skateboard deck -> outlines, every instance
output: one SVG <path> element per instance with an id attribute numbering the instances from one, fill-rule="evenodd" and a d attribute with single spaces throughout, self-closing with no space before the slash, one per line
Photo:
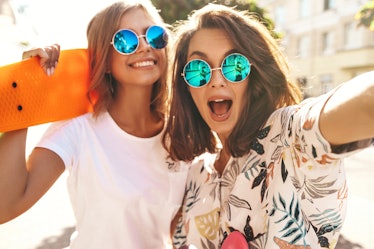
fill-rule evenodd
<path id="1" fill-rule="evenodd" d="M 35 57 L 15 63 L 0 67 L 0 132 L 5 132 L 45 123 L 72 118 L 93 110 L 87 96 L 87 92 L 89 84 L 89 69 L 88 54 L 86 49 L 61 50 L 58 64 L 53 75 L 49 76 L 45 73 L 39 63 L 39 58 Z"/>

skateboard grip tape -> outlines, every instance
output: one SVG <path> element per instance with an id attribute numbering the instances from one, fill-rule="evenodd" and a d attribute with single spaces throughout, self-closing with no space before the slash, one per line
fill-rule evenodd
<path id="1" fill-rule="evenodd" d="M 87 96 L 87 92 L 89 84 L 89 67 L 88 54 L 86 49 L 61 50 L 58 64 L 53 75 L 49 76 L 45 73 L 39 63 L 39 58 L 35 57 L 5 66 L 0 67 L 0 132 L 3 132 L 20 129 L 35 125 L 61 120 L 72 118 L 93 110 Z"/>

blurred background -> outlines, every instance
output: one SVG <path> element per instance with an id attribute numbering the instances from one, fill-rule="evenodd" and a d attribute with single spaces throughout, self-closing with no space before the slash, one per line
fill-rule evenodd
<path id="1" fill-rule="evenodd" d="M 293 78 L 299 82 L 304 91 L 305 97 L 317 96 L 326 92 L 343 82 L 357 75 L 374 69 L 374 0 L 219 0 L 215 1 L 199 0 L 153 0 L 154 5 L 159 9 L 165 21 L 171 24 L 178 20 L 187 18 L 189 12 L 211 2 L 215 2 L 255 12 L 261 17 L 268 28 L 278 40 L 289 59 L 294 73 Z M 89 21 L 99 10 L 115 1 L 113 0 L 92 0 L 88 1 L 60 0 L 0 0 L 0 66 L 20 61 L 24 50 L 36 47 L 59 43 L 62 49 L 86 47 L 86 28 Z M 46 195 L 29 211 L 12 221 L 0 226 L 0 249 L 55 249 L 68 247 L 69 238 L 74 229 L 74 220 L 65 185 L 66 175 L 63 175 Z M 367 149 L 347 159 L 346 164 L 349 188 L 349 204 L 346 222 L 337 249 L 374 249 L 374 213 L 374 183 L 372 179 L 374 175 L 374 149 Z M 42 125 L 30 128 L 28 140 L 28 153 L 45 129 L 49 125 Z"/>
<path id="2" fill-rule="evenodd" d="M 159 8 L 165 21 L 171 24 L 180 19 L 185 19 L 189 12 L 211 2 L 216 2 L 255 12 L 261 17 L 266 25 L 279 40 L 293 67 L 294 77 L 302 86 L 306 97 L 320 95 L 330 90 L 339 84 L 357 75 L 374 69 L 374 0 L 368 0 L 225 0 L 209 1 L 205 0 L 151 0 Z M 78 1 L 70 0 L 0 0 L 0 65 L 20 60 L 22 51 L 33 47 L 59 43 L 63 49 L 86 47 L 86 26 L 93 15 L 114 0 L 105 0 Z"/>

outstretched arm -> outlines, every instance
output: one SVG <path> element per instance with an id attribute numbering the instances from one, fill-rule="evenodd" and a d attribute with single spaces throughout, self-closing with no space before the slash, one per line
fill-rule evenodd
<path id="1" fill-rule="evenodd" d="M 329 141 L 331 145 L 339 145 L 370 138 L 374 138 L 374 71 L 372 71 L 358 76 L 340 86 L 327 102 L 321 114 L 319 126 L 324 137 Z"/>

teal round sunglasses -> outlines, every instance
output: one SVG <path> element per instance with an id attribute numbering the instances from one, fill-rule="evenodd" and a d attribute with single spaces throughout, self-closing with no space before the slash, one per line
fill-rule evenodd
<path id="1" fill-rule="evenodd" d="M 182 75 L 185 81 L 189 86 L 197 88 L 202 87 L 208 84 L 211 78 L 213 70 L 220 70 L 225 79 L 233 83 L 238 83 L 246 79 L 250 73 L 251 69 L 251 65 L 248 59 L 244 55 L 237 53 L 232 53 L 224 58 L 222 62 L 221 67 L 217 68 L 211 68 L 209 64 L 205 61 L 201 59 L 195 59 L 188 62 L 185 66 L 181 75 Z"/>

